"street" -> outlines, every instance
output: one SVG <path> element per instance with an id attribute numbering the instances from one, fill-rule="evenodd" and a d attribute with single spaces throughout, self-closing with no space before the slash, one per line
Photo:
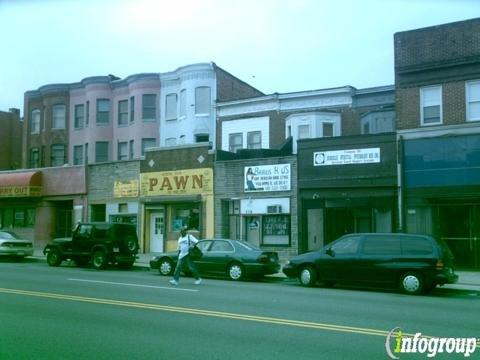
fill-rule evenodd
<path id="1" fill-rule="evenodd" d="M 478 322 L 480 310 L 480 293 L 475 291 L 444 289 L 437 289 L 427 296 L 408 296 L 393 291 L 344 288 L 303 288 L 293 280 L 270 279 L 259 282 L 235 282 L 219 279 L 205 279 L 201 285 L 195 286 L 192 278 L 182 278 L 178 287 L 169 286 L 169 279 L 145 268 L 122 270 L 113 268 L 103 271 L 66 265 L 56 268 L 34 259 L 26 259 L 23 263 L 0 259 L 0 359 L 326 359 L 387 359 L 385 344 L 387 333 L 398 326 L 406 333 L 442 337 L 480 337 Z M 438 358 L 464 358 L 461 354 L 440 354 Z M 423 354 L 407 358 L 427 358 Z"/>

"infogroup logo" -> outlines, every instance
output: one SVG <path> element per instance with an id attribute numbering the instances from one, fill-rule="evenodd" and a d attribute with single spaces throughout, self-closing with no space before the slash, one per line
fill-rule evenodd
<path id="1" fill-rule="evenodd" d="M 397 355 L 407 353 L 413 353 L 426 354 L 430 359 L 440 353 L 446 353 L 450 354 L 454 353 L 458 354 L 462 354 L 466 357 L 470 357 L 476 350 L 477 346 L 477 338 L 446 338 L 421 336 L 423 335 L 419 332 L 414 334 L 413 336 L 404 334 L 401 328 L 396 327 L 388 333 L 385 344 L 387 354 L 392 359 L 400 359 Z"/>

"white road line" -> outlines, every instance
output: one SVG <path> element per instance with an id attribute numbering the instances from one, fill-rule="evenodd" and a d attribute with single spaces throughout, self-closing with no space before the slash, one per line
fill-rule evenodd
<path id="1" fill-rule="evenodd" d="M 197 289 L 187 289 L 175 287 L 171 286 L 172 287 L 167 287 L 148 285 L 133 284 L 129 283 L 124 283 L 112 282 L 95 280 L 81 279 L 70 278 L 69 281 L 87 282 L 92 283 L 106 284 L 113 285 L 129 286 L 151 288 L 160 289 L 179 291 L 196 292 L 200 291 Z"/>

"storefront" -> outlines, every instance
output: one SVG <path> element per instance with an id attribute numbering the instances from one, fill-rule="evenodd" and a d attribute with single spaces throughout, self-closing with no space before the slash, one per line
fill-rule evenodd
<path id="1" fill-rule="evenodd" d="M 454 254 L 457 266 L 464 268 L 480 268 L 480 201 L 480 134 L 450 136 L 401 140 L 403 151 L 403 179 L 405 210 L 404 212 L 406 231 L 414 233 L 425 233 L 432 234 L 442 239 L 447 243 Z"/>
<path id="2" fill-rule="evenodd" d="M 297 254 L 297 218 L 296 214 L 297 204 L 295 187 L 296 181 L 296 159 L 292 156 L 281 156 L 275 155 L 270 157 L 254 158 L 251 151 L 247 159 L 242 158 L 242 154 L 235 154 L 218 151 L 215 169 L 215 213 L 216 223 L 215 232 L 217 237 L 221 237 L 244 240 L 266 250 L 271 250 L 279 252 L 280 257 L 285 259 Z"/>
<path id="3" fill-rule="evenodd" d="M 146 150 L 145 160 L 141 161 L 140 187 L 140 198 L 141 202 L 140 211 L 143 218 L 141 236 L 145 252 L 156 252 L 169 251 L 176 248 L 180 229 L 186 227 L 190 233 L 198 238 L 204 238 L 213 237 L 213 187 L 214 183 L 213 166 L 214 157 L 209 145 L 202 144 L 187 146 L 180 146 L 171 148 Z"/>
<path id="4" fill-rule="evenodd" d="M 397 215 L 398 186 L 397 181 L 397 154 L 395 133 L 353 136 L 300 140 L 298 144 L 298 184 L 300 213 L 299 226 L 302 252 L 318 249 L 346 233 L 359 232 L 394 232 L 398 230 Z"/>

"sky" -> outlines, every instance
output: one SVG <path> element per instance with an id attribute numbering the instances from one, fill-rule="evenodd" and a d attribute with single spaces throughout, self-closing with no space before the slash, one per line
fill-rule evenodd
<path id="1" fill-rule="evenodd" d="M 24 92 L 49 84 L 80 82 L 85 77 L 113 74 L 121 78 L 140 73 L 160 73 L 173 71 L 182 66 L 202 62 L 214 62 L 223 69 L 267 94 L 322 89 L 350 85 L 359 89 L 394 84 L 393 33 L 451 22 L 480 17 L 480 0 L 167 0 L 0 0 L 0 111 L 6 111 L 10 108 L 19 108 L 23 117 Z"/>

